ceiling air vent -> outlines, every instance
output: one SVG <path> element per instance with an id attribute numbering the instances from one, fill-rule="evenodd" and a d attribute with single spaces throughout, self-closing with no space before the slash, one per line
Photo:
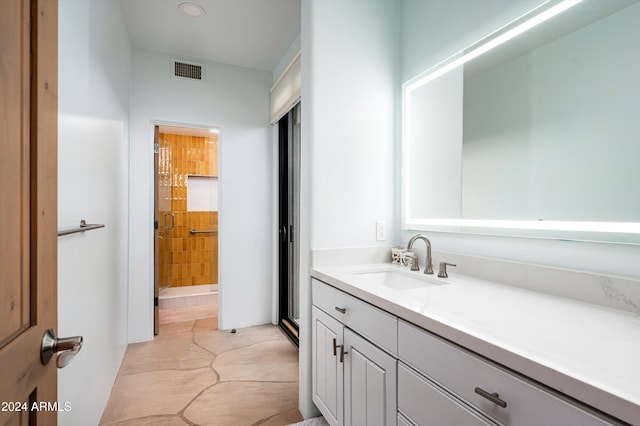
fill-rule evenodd
<path id="1" fill-rule="evenodd" d="M 199 81 L 203 81 L 203 64 L 196 63 L 192 62 L 187 62 L 182 60 L 172 59 L 172 76 L 175 77 L 182 78 Z"/>

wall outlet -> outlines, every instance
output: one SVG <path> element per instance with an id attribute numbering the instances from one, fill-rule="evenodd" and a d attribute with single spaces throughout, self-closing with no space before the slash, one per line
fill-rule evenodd
<path id="1" fill-rule="evenodd" d="M 386 224 L 384 220 L 379 220 L 377 221 L 376 222 L 376 241 L 386 241 L 387 239 Z"/>

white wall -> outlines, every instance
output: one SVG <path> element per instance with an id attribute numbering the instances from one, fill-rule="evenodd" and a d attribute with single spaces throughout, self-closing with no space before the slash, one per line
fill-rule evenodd
<path id="1" fill-rule="evenodd" d="M 375 220 L 386 220 L 389 225 L 396 219 L 393 210 L 396 101 L 398 81 L 398 10 L 395 1 L 377 0 L 354 0 L 346 2 L 337 0 L 302 0 L 302 88 L 301 253 L 300 409 L 304 416 L 311 416 L 315 411 L 311 397 L 310 306 L 309 249 L 378 245 L 388 245 L 394 238 L 392 225 L 387 241 L 377 242 L 375 238 Z"/>
<path id="2" fill-rule="evenodd" d="M 59 0 L 59 205 L 59 228 L 77 227 L 82 218 L 91 223 L 103 223 L 107 227 L 85 233 L 58 237 L 58 336 L 83 335 L 85 345 L 70 365 L 59 371 L 58 398 L 71 403 L 71 412 L 59 412 L 59 423 L 65 425 L 98 424 L 127 345 L 127 276 L 128 132 L 130 44 L 117 1 Z"/>
<path id="3" fill-rule="evenodd" d="M 170 55 L 134 48 L 132 54 L 130 197 L 129 342 L 150 340 L 153 336 L 153 160 L 151 133 L 153 121 L 217 127 L 221 129 L 219 143 L 219 271 L 220 329 L 250 326 L 271 322 L 272 282 L 271 252 L 272 194 L 272 135 L 269 125 L 269 93 L 273 73 L 210 62 L 205 62 L 205 82 L 191 82 L 170 77 Z"/>
<path id="4" fill-rule="evenodd" d="M 301 48 L 301 35 L 300 34 L 291 44 L 287 49 L 274 68 L 272 72 L 273 74 L 273 82 L 274 84 L 284 71 L 294 57 Z"/>
<path id="5" fill-rule="evenodd" d="M 306 123 L 314 123 L 307 144 L 311 147 L 312 199 L 312 248 L 316 249 L 389 244 L 375 241 L 375 221 L 381 219 L 393 222 L 393 160 L 395 153 L 395 108 L 398 80 L 396 71 L 399 58 L 397 48 L 397 4 L 392 0 L 350 1 L 327 0 L 312 2 L 311 69 L 305 76 L 311 106 Z M 392 231 L 388 238 L 393 239 Z"/>
<path id="6" fill-rule="evenodd" d="M 402 81 L 407 80 L 455 52 L 479 39 L 488 33 L 525 12 L 542 1 L 525 0 L 514 2 L 509 0 L 463 1 L 433 0 L 426 2 L 415 0 L 404 0 L 402 16 Z M 640 277 L 640 264 L 636 261 L 640 255 L 640 246 L 501 237 L 490 237 L 427 232 L 436 250 L 448 251 L 542 264 L 580 270 L 635 277 Z M 396 243 L 405 244 L 415 231 L 401 231 Z M 396 193 L 397 200 L 396 205 L 400 205 L 401 189 L 398 185 Z"/>

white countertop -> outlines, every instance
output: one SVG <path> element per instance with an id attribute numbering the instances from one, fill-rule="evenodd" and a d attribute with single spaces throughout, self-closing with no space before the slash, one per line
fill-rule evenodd
<path id="1" fill-rule="evenodd" d="M 353 275 L 358 272 L 392 269 L 408 272 L 406 268 L 386 263 L 343 266 L 321 266 L 310 270 L 312 276 L 348 293 L 548 386 L 632 424 L 640 424 L 640 314 L 609 308 L 551 295 L 495 283 L 449 272 L 449 278 L 429 278 L 435 285 L 404 289 L 393 288 Z M 422 275 L 422 271 L 409 273 Z"/>

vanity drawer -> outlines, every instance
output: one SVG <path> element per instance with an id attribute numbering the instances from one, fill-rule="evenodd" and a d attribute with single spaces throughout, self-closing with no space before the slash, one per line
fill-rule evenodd
<path id="1" fill-rule="evenodd" d="M 328 314 L 392 354 L 397 354 L 397 318 L 392 315 L 316 279 L 312 279 L 312 292 L 313 304 Z"/>
<path id="2" fill-rule="evenodd" d="M 507 425 L 539 425 L 543 424 L 572 425 L 600 425 L 615 424 L 588 412 L 580 407 L 561 398 L 552 393 L 509 372 L 505 369 L 487 361 L 432 334 L 403 321 L 399 321 L 398 330 L 398 346 L 399 358 L 450 392 L 454 394 L 494 420 Z M 506 402 L 506 407 L 502 407 L 477 392 L 489 394 L 497 393 L 499 400 Z"/>
<path id="3" fill-rule="evenodd" d="M 454 398 L 445 392 L 436 385 L 399 362 L 398 367 L 398 411 L 418 425 L 454 425 L 477 426 L 495 426 L 496 424 Z"/>

